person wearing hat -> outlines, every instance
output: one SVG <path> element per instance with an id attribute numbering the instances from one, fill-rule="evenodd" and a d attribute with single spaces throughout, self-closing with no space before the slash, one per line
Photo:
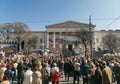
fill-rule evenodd
<path id="1" fill-rule="evenodd" d="M 59 68 L 58 68 L 56 63 L 53 63 L 53 66 L 51 72 L 52 70 L 51 74 L 52 73 L 51 77 L 52 75 L 51 79 L 52 77 L 52 84 L 59 84 L 59 78 L 61 77 L 61 73 L 59 72 Z"/>
<path id="2" fill-rule="evenodd" d="M 52 72 L 55 71 L 59 72 L 59 68 L 57 67 L 57 63 L 53 63 Z"/>

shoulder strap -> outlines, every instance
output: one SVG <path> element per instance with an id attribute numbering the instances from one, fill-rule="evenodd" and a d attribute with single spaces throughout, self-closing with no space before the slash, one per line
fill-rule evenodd
<path id="1" fill-rule="evenodd" d="M 49 74 L 46 68 L 45 69 L 45 73 L 46 71 L 47 75 Z"/>

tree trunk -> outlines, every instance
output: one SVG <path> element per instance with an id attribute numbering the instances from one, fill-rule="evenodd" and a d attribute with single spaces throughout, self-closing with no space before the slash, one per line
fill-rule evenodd
<path id="1" fill-rule="evenodd" d="M 85 58 L 87 55 L 87 51 L 86 50 L 87 46 L 84 42 L 85 54 Z"/>

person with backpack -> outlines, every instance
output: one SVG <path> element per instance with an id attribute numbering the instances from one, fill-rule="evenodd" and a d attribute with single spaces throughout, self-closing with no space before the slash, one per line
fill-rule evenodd
<path id="1" fill-rule="evenodd" d="M 42 84 L 49 84 L 50 76 L 50 66 L 49 68 L 48 63 L 43 63 L 41 71 L 42 77 Z"/>
<path id="2" fill-rule="evenodd" d="M 52 80 L 52 84 L 59 84 L 59 80 L 61 76 L 61 73 L 59 72 L 59 68 L 58 68 L 56 63 L 54 63 L 52 69 L 52 76 L 51 74 L 52 78 L 51 76 Z"/>

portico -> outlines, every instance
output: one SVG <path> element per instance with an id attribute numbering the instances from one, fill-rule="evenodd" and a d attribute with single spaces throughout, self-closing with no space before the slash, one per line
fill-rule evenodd
<path id="1" fill-rule="evenodd" d="M 77 46 L 75 44 L 74 45 L 75 41 L 79 41 L 79 39 L 77 33 L 78 32 L 82 29 L 89 31 L 89 24 L 81 23 L 72 21 L 68 21 L 66 22 L 60 23 L 46 26 L 47 38 L 47 49 L 53 50 L 51 49 L 58 50 L 59 50 L 63 48 L 68 48 L 68 45 L 71 44 L 72 44 L 74 50 L 75 47 L 79 48 L 80 49 L 84 49 L 82 48 L 82 44 L 80 41 Z M 94 30 L 95 25 L 92 25 L 92 30 Z"/>

